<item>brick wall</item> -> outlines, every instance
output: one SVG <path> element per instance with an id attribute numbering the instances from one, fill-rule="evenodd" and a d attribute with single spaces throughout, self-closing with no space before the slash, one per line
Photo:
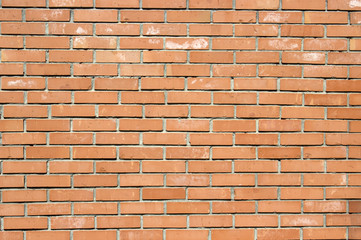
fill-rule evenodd
<path id="1" fill-rule="evenodd" d="M 361 239 L 361 0 L 2 0 L 0 9 L 1 87 L 0 97 L 1 107 L 0 187 L 1 191 L 0 218 L 0 240 L 83 240 L 87 239 L 132 240 L 317 239 Z"/>

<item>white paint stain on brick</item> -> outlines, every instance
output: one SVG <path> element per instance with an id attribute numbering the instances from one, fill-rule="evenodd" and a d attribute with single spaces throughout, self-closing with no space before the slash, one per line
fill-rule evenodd
<path id="1" fill-rule="evenodd" d="M 283 17 L 278 13 L 269 13 L 264 17 L 264 21 L 269 22 L 278 22 L 284 19 L 284 17 Z"/>
<path id="2" fill-rule="evenodd" d="M 24 81 L 20 79 L 16 80 L 9 81 L 7 82 L 7 86 L 25 87 L 30 87 L 36 83 L 33 81 Z"/>
<path id="3" fill-rule="evenodd" d="M 349 3 L 349 7 L 352 8 L 361 7 L 361 0 L 351 0 Z"/>
<path id="4" fill-rule="evenodd" d="M 318 222 L 312 219 L 299 217 L 295 219 L 290 221 L 289 224 L 289 225 L 296 226 L 310 226 L 317 225 L 318 223 Z"/>
<path id="5" fill-rule="evenodd" d="M 204 39 L 196 39 L 192 41 L 187 41 L 182 44 L 176 43 L 177 42 L 167 41 L 166 44 L 166 48 L 169 49 L 202 49 L 207 47 L 208 46 L 208 42 Z"/>
<path id="6" fill-rule="evenodd" d="M 288 39 L 285 39 L 281 41 L 279 40 L 270 40 L 269 43 L 270 46 L 277 49 L 295 49 L 299 48 L 299 45 L 295 43 L 293 43 L 289 45 L 286 43 L 288 43 Z"/>
<path id="7" fill-rule="evenodd" d="M 323 54 L 319 53 L 307 53 L 303 54 L 303 56 L 304 60 L 309 61 L 318 61 L 322 60 L 323 56 Z"/>
<path id="8" fill-rule="evenodd" d="M 149 27 L 146 33 L 146 35 L 155 35 L 160 33 L 160 29 L 159 28 L 155 28 L 152 26 L 150 27 Z"/>
<path id="9" fill-rule="evenodd" d="M 88 32 L 86 30 L 81 27 L 78 27 L 76 31 L 77 34 L 85 34 Z"/>

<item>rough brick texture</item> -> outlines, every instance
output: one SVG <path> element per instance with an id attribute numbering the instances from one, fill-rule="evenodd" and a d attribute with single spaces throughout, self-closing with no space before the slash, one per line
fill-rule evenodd
<path id="1" fill-rule="evenodd" d="M 90 240 L 94 239 L 121 240 L 141 240 L 340 239 L 361 239 L 361 0 L 2 0 L 0 12 L 0 73 L 1 77 L 0 108 L 1 145 L 0 150 L 0 240 Z"/>

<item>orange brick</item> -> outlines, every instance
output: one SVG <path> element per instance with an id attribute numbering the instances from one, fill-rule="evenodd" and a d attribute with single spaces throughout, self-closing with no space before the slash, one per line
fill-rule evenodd
<path id="1" fill-rule="evenodd" d="M 77 201 L 82 201 L 80 202 L 87 201 L 93 201 L 93 192 L 94 190 L 71 189 L 66 189 L 68 190 L 49 190 L 49 197 L 50 201 L 58 201 L 62 202 Z"/>
<path id="2" fill-rule="evenodd" d="M 92 24 L 84 23 L 49 23 L 49 33 L 55 35 L 92 35 L 93 31 Z"/>
<path id="3" fill-rule="evenodd" d="M 147 188 L 142 190 L 142 196 L 144 200 L 168 200 L 173 199 L 171 200 L 178 199 L 185 199 L 186 197 L 186 192 L 185 188 L 165 188 L 161 189 L 157 188 Z"/>
<path id="4" fill-rule="evenodd" d="M 302 13 L 300 12 L 294 12 L 288 11 L 290 12 L 285 11 L 279 12 L 263 12 L 263 11 L 259 13 L 259 22 L 262 23 L 302 23 Z"/>
<path id="5" fill-rule="evenodd" d="M 194 214 L 196 213 L 200 214 L 202 213 L 206 214 L 210 212 L 210 204 L 207 202 L 191 202 L 187 201 L 189 202 L 167 202 L 167 214 Z"/>
<path id="6" fill-rule="evenodd" d="M 226 0 L 219 2 L 221 1 L 213 0 L 190 0 L 189 4 L 189 8 L 196 8 L 194 9 L 203 8 L 218 8 L 222 9 L 226 8 L 232 8 L 232 0 Z"/>
<path id="7" fill-rule="evenodd" d="M 252 229 L 212 229 L 211 232 L 212 239 L 216 240 L 220 240 L 225 238 L 227 239 L 240 240 L 246 238 L 246 239 L 250 239 L 254 238 L 254 230 Z"/>
<path id="8" fill-rule="evenodd" d="M 197 22 L 210 22 L 210 11 L 205 11 L 201 10 L 199 11 L 195 10 L 189 11 L 177 11 L 179 10 L 174 11 L 170 10 L 171 11 L 167 11 L 167 22 L 192 22 L 190 23 Z M 165 3 L 162 3 L 162 5 L 163 7 Z"/>
<path id="9" fill-rule="evenodd" d="M 47 229 L 48 227 L 47 218 L 43 217 L 31 217 L 13 218 L 9 218 L 5 217 L 3 221 L 5 222 L 3 224 L 4 230 L 23 229 Z"/>
<path id="10" fill-rule="evenodd" d="M 278 9 L 279 5 L 279 0 L 273 0 L 265 2 L 258 0 L 251 2 L 250 2 L 246 0 L 237 0 L 236 3 L 236 9 L 274 9 Z"/>
<path id="11" fill-rule="evenodd" d="M 324 1 L 320 0 L 313 1 L 309 0 L 307 0 L 300 2 L 296 0 L 286 0 L 282 2 L 282 9 L 304 9 L 321 10 L 325 10 L 326 6 Z"/>
<path id="12" fill-rule="evenodd" d="M 26 9 L 25 12 L 26 20 L 29 21 L 69 21 L 70 19 L 70 10 L 64 10 L 56 9 L 58 10 L 48 9 Z"/>
<path id="13" fill-rule="evenodd" d="M 50 219 L 51 223 L 51 229 L 89 229 L 94 228 L 94 217 L 54 217 Z"/>
<path id="14" fill-rule="evenodd" d="M 124 189 L 102 189 L 100 188 L 96 190 L 96 200 L 99 201 L 128 201 L 139 200 L 140 196 L 139 189 L 132 189 L 128 188 Z M 121 209 L 122 213 L 124 213 L 124 208 Z"/>
<path id="15" fill-rule="evenodd" d="M 140 228 L 140 217 L 138 216 L 120 216 L 122 217 L 114 216 L 99 216 L 97 219 L 97 227 L 100 228 Z"/>
<path id="16" fill-rule="evenodd" d="M 278 217 L 274 215 L 263 215 L 259 214 L 257 215 L 239 215 L 235 217 L 235 226 L 238 227 L 256 227 L 260 226 L 265 227 L 276 227 L 278 224 Z"/>
<path id="17" fill-rule="evenodd" d="M 232 216 L 228 215 L 213 215 L 203 216 L 191 215 L 193 216 L 189 216 L 189 226 L 192 227 L 202 227 L 200 228 L 209 227 L 231 227 L 232 225 Z"/>
<path id="18" fill-rule="evenodd" d="M 71 204 L 69 203 L 53 203 L 39 204 L 36 203 L 32 204 L 28 204 L 27 209 L 28 216 L 29 215 L 35 215 L 33 216 L 40 215 L 70 215 L 71 213 Z"/>

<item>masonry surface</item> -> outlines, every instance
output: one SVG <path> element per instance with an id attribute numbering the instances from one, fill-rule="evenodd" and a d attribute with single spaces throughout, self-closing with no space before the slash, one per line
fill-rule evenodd
<path id="1" fill-rule="evenodd" d="M 361 0 L 0 0 L 0 74 L 1 80 L 0 103 L 0 172 L 0 240 L 184 240 L 361 239 Z"/>

